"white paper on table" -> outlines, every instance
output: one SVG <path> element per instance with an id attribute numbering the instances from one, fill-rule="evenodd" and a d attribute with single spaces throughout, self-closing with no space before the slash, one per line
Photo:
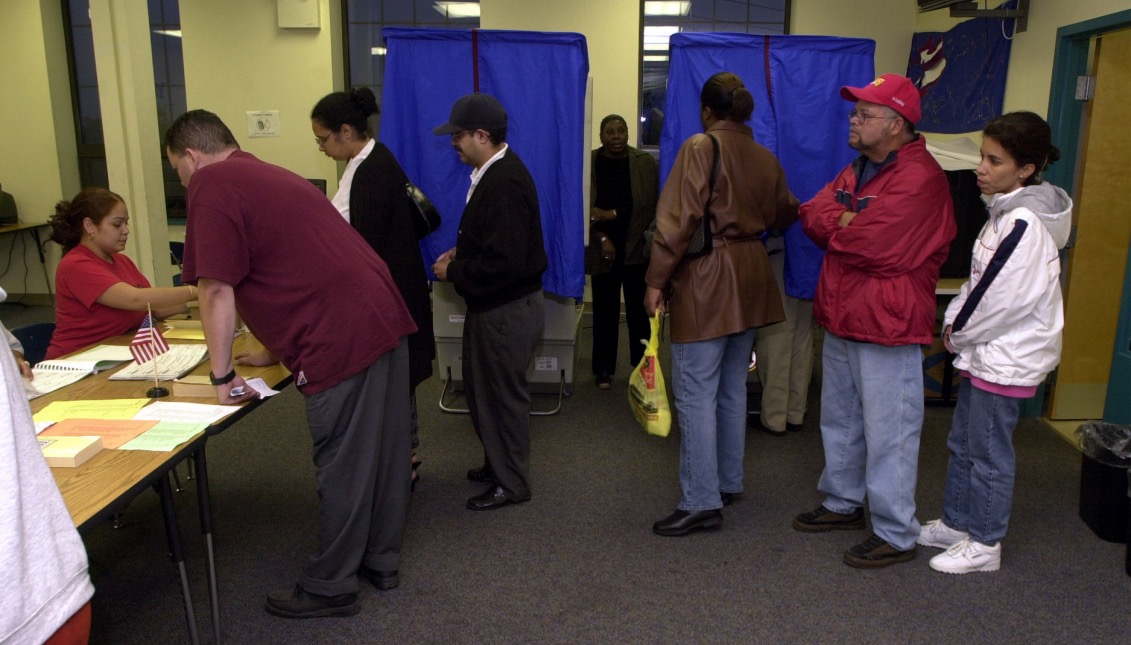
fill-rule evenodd
<path id="1" fill-rule="evenodd" d="M 40 421 L 34 422 L 35 430 L 37 435 L 41 433 L 55 423 L 55 421 Z"/>
<path id="2" fill-rule="evenodd" d="M 269 387 L 262 378 L 245 379 L 245 383 L 254 390 L 259 393 L 261 398 L 266 398 L 280 393 L 280 392 Z"/>
<path id="3" fill-rule="evenodd" d="M 143 407 L 132 419 L 143 420 L 172 421 L 179 422 L 211 424 L 239 410 L 240 406 L 232 406 L 178 402 L 157 401 Z"/>

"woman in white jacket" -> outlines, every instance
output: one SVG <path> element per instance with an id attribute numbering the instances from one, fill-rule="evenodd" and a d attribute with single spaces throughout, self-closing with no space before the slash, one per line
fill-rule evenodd
<path id="1" fill-rule="evenodd" d="M 929 561 L 934 570 L 953 574 L 998 570 L 1010 513 L 1016 461 L 1011 439 L 1022 399 L 1032 397 L 1047 374 L 1059 363 L 1063 322 L 1059 251 L 1069 239 L 1072 201 L 1063 190 L 1041 181 L 1041 171 L 1060 156 L 1045 120 L 1030 112 L 1013 112 L 994 119 L 984 128 L 977 185 L 988 200 L 989 218 L 975 243 L 970 278 L 946 310 L 943 340 L 947 350 L 957 355 L 954 364 L 963 376 L 948 442 L 950 452 L 942 518 L 923 525 L 918 544 L 947 549 Z"/>

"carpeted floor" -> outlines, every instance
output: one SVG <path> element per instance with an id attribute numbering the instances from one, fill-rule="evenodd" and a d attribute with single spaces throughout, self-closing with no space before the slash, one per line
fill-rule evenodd
<path id="1" fill-rule="evenodd" d="M 1131 578 L 1123 572 L 1124 545 L 1100 541 L 1078 517 L 1080 454 L 1033 419 L 1020 423 L 1015 440 L 1019 465 L 1013 516 L 999 573 L 949 576 L 929 570 L 927 560 L 937 550 L 921 549 L 917 561 L 867 572 L 844 566 L 840 554 L 867 533 L 801 534 L 789 527 L 792 515 L 821 503 L 815 486 L 822 467 L 817 379 L 804 431 L 779 438 L 753 432 L 747 435 L 745 496 L 726 510 L 722 530 L 679 538 L 656 537 L 649 528 L 678 502 L 678 430 L 666 439 L 647 436 L 635 423 L 624 399 L 627 368 L 617 374 L 612 391 L 597 391 L 588 372 L 590 332 L 582 330 L 573 392 L 558 416 L 533 418 L 532 502 L 487 513 L 466 511 L 463 502 L 483 487 L 465 480 L 466 469 L 479 465 L 482 455 L 467 417 L 442 413 L 436 405 L 442 384 L 435 378 L 419 390 L 423 466 L 405 537 L 399 589 L 382 593 L 363 583 L 360 616 L 287 622 L 262 611 L 265 592 L 291 586 L 314 544 L 316 496 L 301 395 L 290 389 L 208 444 L 224 638 L 229 643 L 829 643 L 849 642 L 1124 643 L 1131 632 Z M 168 643 L 188 640 L 176 572 L 168 561 L 157 496 L 146 492 L 128 508 L 122 529 L 102 525 L 85 536 L 96 590 L 92 643 Z M 921 522 L 939 516 L 951 407 L 928 407 L 921 452 L 918 503 Z M 192 482 L 177 500 L 202 641 L 211 642 L 202 548 Z"/>

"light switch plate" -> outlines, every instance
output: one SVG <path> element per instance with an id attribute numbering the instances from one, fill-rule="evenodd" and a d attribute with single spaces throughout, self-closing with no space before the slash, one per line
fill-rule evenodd
<path id="1" fill-rule="evenodd" d="M 270 110 L 266 111 L 246 111 L 248 127 L 248 136 L 253 138 L 264 137 L 277 137 L 281 136 L 281 124 L 278 110 Z"/>

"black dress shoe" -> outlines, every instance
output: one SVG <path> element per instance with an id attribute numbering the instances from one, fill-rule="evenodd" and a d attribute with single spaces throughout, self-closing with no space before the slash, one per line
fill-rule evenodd
<path id="1" fill-rule="evenodd" d="M 664 519 L 654 523 L 653 530 L 656 534 L 664 536 L 681 536 L 696 530 L 717 528 L 722 524 L 723 515 L 719 509 L 704 510 L 691 512 L 677 509 L 674 513 Z"/>
<path id="2" fill-rule="evenodd" d="M 467 479 L 474 482 L 485 483 L 492 482 L 494 478 L 491 469 L 487 464 L 479 468 L 474 468 L 467 471 Z"/>
<path id="3" fill-rule="evenodd" d="M 333 596 L 323 596 L 307 592 L 297 583 L 292 590 L 277 590 L 268 594 L 265 606 L 266 612 L 278 616 L 288 618 L 340 617 L 355 615 L 359 610 L 356 593 L 350 593 Z"/>
<path id="4" fill-rule="evenodd" d="M 507 497 L 502 487 L 496 485 L 487 489 L 484 493 L 470 498 L 466 503 L 466 507 L 471 510 L 481 511 L 486 510 L 492 510 L 506 506 L 526 501 L 526 499 L 520 500 L 513 500 Z"/>
<path id="5" fill-rule="evenodd" d="M 729 506 L 735 502 L 736 500 L 740 498 L 741 493 L 724 492 L 720 492 L 720 497 L 722 502 L 724 506 Z"/>
<path id="6" fill-rule="evenodd" d="M 384 591 L 393 589 L 399 586 L 399 575 L 398 570 L 391 570 L 381 571 L 371 569 L 363 565 L 358 572 L 359 576 L 367 580 L 378 590 Z"/>

